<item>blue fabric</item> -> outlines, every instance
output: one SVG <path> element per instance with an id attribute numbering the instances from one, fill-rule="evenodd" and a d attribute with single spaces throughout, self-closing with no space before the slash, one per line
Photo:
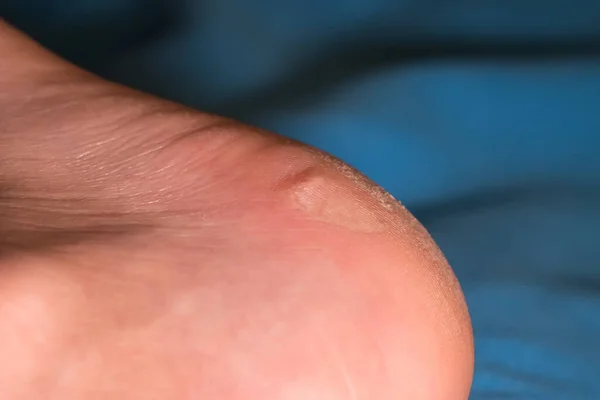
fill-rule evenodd
<path id="1" fill-rule="evenodd" d="M 600 93 L 600 2 L 593 0 L 546 1 L 530 0 L 294 0 L 163 0 L 0 0 L 0 14 L 65 56 L 105 76 L 166 97 L 268 128 L 323 148 L 353 164 L 404 201 L 427 226 L 452 263 L 462 283 L 472 314 L 476 338 L 476 372 L 472 399 L 600 399 Z"/>

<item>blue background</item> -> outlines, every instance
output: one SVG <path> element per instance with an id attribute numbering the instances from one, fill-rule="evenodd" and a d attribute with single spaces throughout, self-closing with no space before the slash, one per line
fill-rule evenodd
<path id="1" fill-rule="evenodd" d="M 472 399 L 600 399 L 600 85 L 600 2 L 592 0 L 549 1 L 525 0 L 105 0 L 0 0 L 0 14 L 67 58 L 106 77 L 190 105 L 243 120 L 316 145 L 350 162 L 402 200 L 425 224 L 445 252 L 461 280 L 472 314 L 476 338 L 476 371 Z"/>

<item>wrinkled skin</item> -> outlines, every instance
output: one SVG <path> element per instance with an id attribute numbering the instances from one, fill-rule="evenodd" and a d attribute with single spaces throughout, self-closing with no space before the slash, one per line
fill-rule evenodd
<path id="1" fill-rule="evenodd" d="M 315 150 L 235 122 L 191 110 L 98 79 L 54 57 L 10 27 L 0 24 L 0 356 L 0 398 L 7 400 L 67 399 L 254 400 L 326 400 L 467 399 L 473 368 L 472 330 L 461 291 L 442 255 L 422 227 L 400 205 L 365 178 L 342 163 Z"/>

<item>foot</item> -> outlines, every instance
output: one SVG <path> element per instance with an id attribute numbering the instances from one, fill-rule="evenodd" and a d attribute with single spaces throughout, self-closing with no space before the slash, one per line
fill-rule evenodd
<path id="1" fill-rule="evenodd" d="M 100 80 L 56 58 L 8 26 L 0 25 L 0 388 L 4 400 L 69 399 L 188 400 L 324 400 L 467 399 L 473 370 L 473 349 L 470 322 L 459 285 L 439 250 L 419 223 L 389 195 L 347 165 L 313 148 L 222 118 L 204 114 Z"/>

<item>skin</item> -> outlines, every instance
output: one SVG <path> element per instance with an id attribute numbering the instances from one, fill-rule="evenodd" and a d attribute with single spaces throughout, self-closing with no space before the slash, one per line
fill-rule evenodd
<path id="1" fill-rule="evenodd" d="M 5 400 L 69 399 L 202 400 L 326 400 L 467 399 L 473 372 L 473 342 L 469 317 L 459 285 L 444 258 L 422 226 L 395 200 L 347 165 L 316 150 L 237 122 L 205 114 L 103 81 L 58 59 L 6 24 L 0 24 L 0 370 L 0 392 Z"/>

